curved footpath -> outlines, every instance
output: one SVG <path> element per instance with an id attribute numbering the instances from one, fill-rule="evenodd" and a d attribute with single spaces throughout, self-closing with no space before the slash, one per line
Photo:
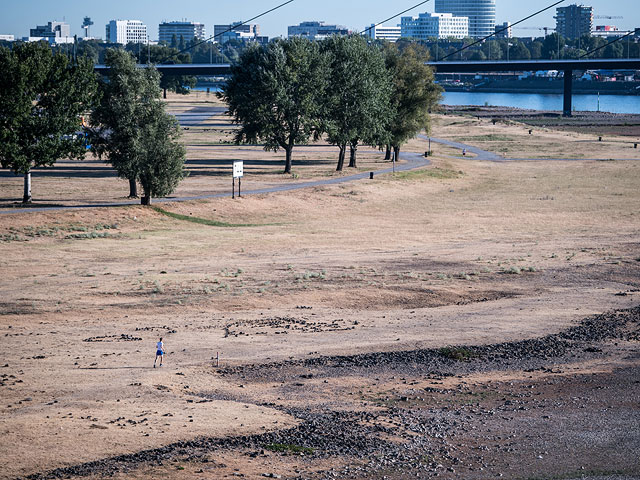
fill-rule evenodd
<path id="1" fill-rule="evenodd" d="M 430 140 L 436 143 L 467 151 L 476 155 L 472 160 L 499 162 L 524 161 L 598 161 L 603 159 L 587 159 L 583 158 L 575 159 L 532 158 L 506 158 L 497 154 L 469 145 L 458 142 L 432 137 L 420 134 L 418 138 L 425 140 Z M 244 191 L 242 195 L 254 195 L 296 190 L 306 188 L 345 183 L 369 178 L 371 172 L 366 172 L 346 176 L 300 183 L 292 183 L 268 188 Z M 43 212 L 95 208 L 118 207 L 134 205 L 139 205 L 138 201 L 128 201 L 113 203 L 77 205 L 73 206 L 46 207 L 36 208 L 22 208 L 0 211 L 0 215 L 34 212 Z M 420 154 L 411 152 L 400 152 L 401 159 L 406 160 L 407 163 L 395 165 L 396 171 L 408 171 L 429 165 L 431 162 Z M 155 203 L 168 203 L 210 199 L 216 198 L 231 197 L 230 193 L 213 194 L 189 197 L 173 197 L 154 199 Z M 388 168 L 374 171 L 374 175 L 379 174 L 391 173 L 393 169 Z M 610 159 L 617 160 L 633 161 L 638 159 Z"/>
<path id="2" fill-rule="evenodd" d="M 431 137 L 421 134 L 417 137 L 424 140 L 432 139 L 430 141 L 437 143 L 459 149 L 460 150 L 466 149 L 467 151 L 476 155 L 477 156 L 470 159 L 474 160 L 500 162 L 531 161 L 601 161 L 605 160 L 624 161 L 635 161 L 640 160 L 640 158 L 636 159 L 608 159 L 586 158 L 506 158 L 500 155 L 476 147 L 453 141 Z"/>
<path id="3" fill-rule="evenodd" d="M 320 186 L 346 183 L 369 178 L 371 172 L 365 172 L 346 176 L 300 183 L 293 183 L 260 189 L 243 191 L 242 195 L 249 195 L 264 194 L 287 191 Z M 20 208 L 0 211 L 0 215 L 36 212 L 45 212 L 67 210 L 73 210 L 95 208 L 118 207 L 136 205 L 140 205 L 139 201 L 131 201 L 123 202 L 52 207 Z M 395 171 L 406 171 L 416 169 L 430 164 L 431 162 L 420 154 L 411 152 L 401 153 L 401 159 L 406 160 L 408 163 L 400 164 L 396 164 Z M 186 197 L 171 197 L 154 199 L 154 203 L 167 203 L 182 202 L 217 198 L 232 197 L 231 193 L 226 192 L 216 194 Z M 373 175 L 378 174 L 392 173 L 393 167 L 375 171 Z"/>

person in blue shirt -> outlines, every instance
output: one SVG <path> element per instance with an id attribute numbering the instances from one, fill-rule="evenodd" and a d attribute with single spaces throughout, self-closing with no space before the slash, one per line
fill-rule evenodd
<path id="1" fill-rule="evenodd" d="M 159 366 L 162 367 L 163 365 L 164 346 L 162 336 L 157 343 L 156 346 L 156 356 L 154 362 L 154 368 L 156 368 L 156 363 L 158 359 L 159 358 L 160 358 L 160 362 Z"/>

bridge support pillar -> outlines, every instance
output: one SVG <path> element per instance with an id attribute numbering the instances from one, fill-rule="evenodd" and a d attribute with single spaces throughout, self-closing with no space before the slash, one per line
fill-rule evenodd
<path id="1" fill-rule="evenodd" d="M 573 70 L 564 70 L 564 91 L 563 114 L 564 117 L 572 117 L 572 97 L 573 75 Z"/>

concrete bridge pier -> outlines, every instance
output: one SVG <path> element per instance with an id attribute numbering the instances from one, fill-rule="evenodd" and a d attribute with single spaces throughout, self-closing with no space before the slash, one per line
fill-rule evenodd
<path id="1" fill-rule="evenodd" d="M 573 70 L 564 70 L 564 92 L 563 115 L 565 117 L 572 117 L 572 97 L 573 75 Z"/>

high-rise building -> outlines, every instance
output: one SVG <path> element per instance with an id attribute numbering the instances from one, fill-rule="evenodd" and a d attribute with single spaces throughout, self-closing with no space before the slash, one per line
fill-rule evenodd
<path id="1" fill-rule="evenodd" d="M 386 40 L 393 43 L 394 42 L 401 38 L 401 26 L 377 26 L 373 24 L 368 28 L 366 29 L 366 33 L 369 38 L 377 40 Z"/>
<path id="2" fill-rule="evenodd" d="M 469 36 L 469 21 L 468 17 L 462 17 L 454 16 L 449 13 L 424 13 L 416 17 L 407 16 L 401 18 L 401 36 L 404 38 L 412 38 L 420 40 L 427 40 L 431 38 L 454 38 L 461 39 Z"/>
<path id="3" fill-rule="evenodd" d="M 495 28 L 495 37 L 498 38 L 512 38 L 512 30 L 511 23 L 509 22 L 505 22 L 502 24 L 496 25 Z"/>
<path id="4" fill-rule="evenodd" d="M 298 25 L 288 27 L 288 37 L 303 37 L 312 40 L 320 40 L 335 35 L 348 35 L 351 33 L 346 26 L 326 24 L 324 21 L 308 21 L 306 22 L 302 22 Z"/>
<path id="5" fill-rule="evenodd" d="M 111 43 L 116 43 L 125 45 L 129 43 L 147 43 L 148 41 L 147 26 L 139 20 L 111 20 L 106 26 L 106 42 Z"/>
<path id="6" fill-rule="evenodd" d="M 491 35 L 495 32 L 496 16 L 496 5 L 495 0 L 435 0 L 435 13 L 450 13 L 455 16 L 462 17 L 468 17 L 469 21 L 469 36 L 479 38 Z"/>
<path id="7" fill-rule="evenodd" d="M 193 40 L 204 40 L 206 37 L 205 25 L 201 23 L 182 21 L 172 21 L 159 24 L 159 43 L 170 43 L 174 35 L 179 42 L 181 36 L 185 42 L 189 42 Z"/>
<path id="8" fill-rule="evenodd" d="M 73 43 L 73 38 L 70 32 L 70 25 L 64 22 L 60 22 L 54 21 L 42 26 L 37 26 L 36 28 L 30 29 L 29 41 L 35 41 L 46 40 L 50 43 L 54 44 L 59 43 Z"/>
<path id="9" fill-rule="evenodd" d="M 590 35 L 593 28 L 593 7 L 574 4 L 564 7 L 560 7 L 556 9 L 556 31 L 566 38 L 578 38 L 584 35 Z"/>

